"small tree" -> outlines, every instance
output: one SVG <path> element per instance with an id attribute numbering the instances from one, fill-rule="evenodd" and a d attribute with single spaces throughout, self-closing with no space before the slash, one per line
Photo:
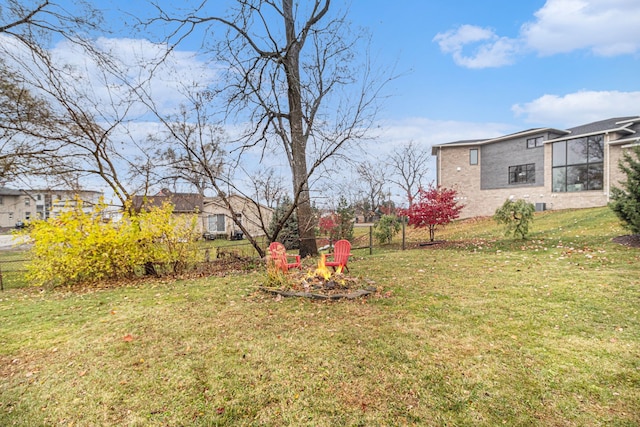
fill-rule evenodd
<path id="1" fill-rule="evenodd" d="M 619 165 L 620 170 L 626 174 L 626 181 L 622 183 L 622 188 L 612 187 L 611 192 L 611 201 L 609 206 L 624 224 L 625 228 L 629 229 L 633 233 L 640 233 L 640 146 L 636 146 L 631 150 L 624 153 Z"/>
<path id="2" fill-rule="evenodd" d="M 521 199 L 514 201 L 508 198 L 501 207 L 496 210 L 493 219 L 499 224 L 505 224 L 505 235 L 512 235 L 515 237 L 520 235 L 522 239 L 525 239 L 529 231 L 529 225 L 533 220 L 533 215 L 535 208 L 533 204 Z"/>
<path id="3" fill-rule="evenodd" d="M 430 185 L 427 190 L 420 189 L 417 196 L 418 201 L 413 203 L 409 208 L 403 211 L 403 214 L 409 218 L 408 224 L 419 228 L 428 227 L 430 235 L 430 241 L 434 242 L 435 232 L 438 226 L 445 225 L 459 217 L 461 209 L 465 206 L 459 204 L 456 198 L 457 194 L 456 190 Z"/>
<path id="4" fill-rule="evenodd" d="M 298 230 L 298 223 L 297 214 L 293 212 L 282 227 L 276 237 L 274 234 L 278 224 L 281 220 L 291 208 L 293 203 L 289 197 L 285 196 L 276 208 L 269 227 L 269 236 L 273 236 L 273 240 L 283 243 L 287 249 L 300 249 L 300 236 Z"/>
<path id="5" fill-rule="evenodd" d="M 376 240 L 379 244 L 387 244 L 391 243 L 394 236 L 400 231 L 401 227 L 401 223 L 398 217 L 394 215 L 383 215 L 378 222 L 374 225 L 373 235 Z"/>
<path id="6" fill-rule="evenodd" d="M 342 239 L 351 240 L 353 239 L 354 210 L 348 203 L 345 197 L 341 195 L 336 212 L 330 214 L 321 218 L 318 223 L 318 227 L 321 234 L 328 236 L 330 240 L 334 241 Z"/>
<path id="7" fill-rule="evenodd" d="M 338 206 L 336 211 L 337 217 L 337 224 L 338 230 L 336 235 L 337 239 L 353 240 L 353 235 L 354 219 L 355 215 L 353 207 L 350 206 L 344 196 L 341 196 L 339 200 Z"/>
<path id="8" fill-rule="evenodd" d="M 337 225 L 337 220 L 335 212 L 330 214 L 330 215 L 324 216 L 319 219 L 318 224 L 319 231 L 320 235 L 327 236 L 332 239 Z"/>

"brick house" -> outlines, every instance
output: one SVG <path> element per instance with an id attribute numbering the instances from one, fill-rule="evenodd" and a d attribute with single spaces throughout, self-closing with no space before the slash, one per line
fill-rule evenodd
<path id="1" fill-rule="evenodd" d="M 460 217 L 489 216 L 509 198 L 524 199 L 534 203 L 537 210 L 579 208 L 605 206 L 609 200 L 610 189 L 626 177 L 619 170 L 618 165 L 624 151 L 640 143 L 640 115 L 607 119 L 567 129 L 535 128 L 491 139 L 456 141 L 432 146 L 432 154 L 436 159 L 437 185 L 458 190 L 459 199 L 465 206 Z"/>

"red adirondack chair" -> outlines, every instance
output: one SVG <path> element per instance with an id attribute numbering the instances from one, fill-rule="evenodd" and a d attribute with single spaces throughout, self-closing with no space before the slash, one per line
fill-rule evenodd
<path id="1" fill-rule="evenodd" d="M 278 242 L 272 242 L 269 247 L 269 262 L 273 263 L 277 269 L 281 270 L 286 273 L 291 268 L 296 268 L 301 269 L 301 260 L 300 255 L 290 254 L 286 254 L 286 249 L 282 243 Z M 294 262 L 289 262 L 289 259 L 294 259 Z"/>
<path id="2" fill-rule="evenodd" d="M 347 240 L 337 240 L 334 245 L 334 252 L 331 254 L 323 254 L 323 257 L 325 257 L 325 266 L 332 267 L 335 272 L 338 267 L 341 267 L 341 271 L 349 271 L 347 264 L 349 258 L 352 254 L 350 253 L 351 247 L 351 243 Z"/>

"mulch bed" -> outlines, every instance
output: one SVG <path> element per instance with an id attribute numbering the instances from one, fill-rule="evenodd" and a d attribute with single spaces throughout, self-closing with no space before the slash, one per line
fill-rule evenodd
<path id="1" fill-rule="evenodd" d="M 345 274 L 333 274 L 328 280 L 306 272 L 290 271 L 287 276 L 287 285 L 281 288 L 261 287 L 262 291 L 284 297 L 300 297 L 321 300 L 330 300 L 355 299 L 368 296 L 377 293 L 379 289 L 375 286 L 375 282 L 367 279 L 352 277 Z"/>
<path id="2" fill-rule="evenodd" d="M 612 239 L 613 242 L 626 246 L 632 247 L 635 248 L 640 248 L 640 234 L 636 234 L 632 235 L 626 235 L 617 237 Z"/>

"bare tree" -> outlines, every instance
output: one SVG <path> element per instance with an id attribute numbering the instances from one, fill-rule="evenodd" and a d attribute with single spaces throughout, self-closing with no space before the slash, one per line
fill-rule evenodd
<path id="1" fill-rule="evenodd" d="M 46 0 L 5 0 L 4 4 L 0 10 L 0 34 L 5 34 L 20 40 L 24 44 L 43 47 L 45 42 L 54 34 L 58 35 L 75 42 L 79 42 L 84 39 L 79 35 L 89 30 L 94 30 L 100 28 L 102 23 L 101 13 L 93 7 L 90 2 L 83 0 L 76 0 L 72 2 L 76 13 L 71 13 L 62 5 L 56 1 Z"/>
<path id="2" fill-rule="evenodd" d="M 291 172 L 293 193 L 301 240 L 300 251 L 302 256 L 317 254 L 314 232 L 315 222 L 309 191 L 310 178 L 326 160 L 336 156 L 350 143 L 366 136 L 377 111 L 376 101 L 383 85 L 371 78 L 371 71 L 366 65 L 359 70 L 354 63 L 355 51 L 361 39 L 349 36 L 345 15 L 336 16 L 330 13 L 330 0 L 315 0 L 294 5 L 294 1 L 237 0 L 236 5 L 226 17 L 207 14 L 205 1 L 190 15 L 172 15 L 157 4 L 158 17 L 147 24 L 165 23 L 178 26 L 170 31 L 174 38 L 172 47 L 202 27 L 206 28 L 205 35 L 218 34 L 218 29 L 225 29 L 223 37 L 204 41 L 205 50 L 210 50 L 218 67 L 221 85 L 214 89 L 215 99 L 225 107 L 227 118 L 237 118 L 247 126 L 238 138 L 238 157 L 250 150 L 261 149 L 264 153 L 275 150 L 287 159 Z M 359 86 L 356 92 L 348 92 L 357 82 Z"/>
<path id="3" fill-rule="evenodd" d="M 20 73 L 26 87 L 33 93 L 38 93 L 49 104 L 50 118 L 46 121 L 40 121 L 30 128 L 27 136 L 46 145 L 48 151 L 35 165 L 38 169 L 30 173 L 46 175 L 50 179 L 56 179 L 68 185 L 84 182 L 93 177 L 107 185 L 119 202 L 125 205 L 135 190 L 136 182 L 142 178 L 151 176 L 149 170 L 151 151 L 130 135 L 128 127 L 131 123 L 130 112 L 137 102 L 131 91 L 130 83 L 121 81 L 126 74 L 114 58 L 96 50 L 88 51 L 76 46 L 86 57 L 87 64 L 91 64 L 91 71 L 57 60 L 50 51 L 34 46 L 30 52 L 18 51 L 11 55 L 12 67 Z M 25 135 L 24 128 L 17 127 L 21 132 Z M 94 90 L 98 85 L 103 91 Z"/>
<path id="4" fill-rule="evenodd" d="M 0 107 L 0 180 L 14 179 L 37 172 L 58 153 L 60 147 L 50 141 L 57 139 L 51 131 L 64 125 L 55 114 L 52 103 L 32 86 L 31 87 L 20 67 L 10 67 L 8 63 L 15 66 L 15 49 L 21 49 L 32 54 L 36 58 L 41 56 L 51 37 L 56 35 L 79 44 L 85 44 L 84 38 L 78 37 L 80 33 L 97 28 L 100 24 L 99 14 L 84 1 L 77 1 L 78 13 L 73 15 L 51 0 L 6 0 L 0 8 Z"/>
<path id="5" fill-rule="evenodd" d="M 36 97 L 20 83 L 20 78 L 11 70 L 4 66 L 0 59 L 0 181 L 10 180 L 31 171 L 34 164 L 39 164 L 51 151 L 44 140 L 32 137 L 38 132 L 39 126 L 52 127 L 56 125 L 51 113 L 50 106 L 44 99 Z"/>
<path id="6" fill-rule="evenodd" d="M 369 161 L 365 161 L 357 165 L 356 169 L 359 179 L 359 183 L 358 187 L 361 201 L 361 208 L 365 216 L 365 220 L 369 222 L 383 204 L 385 200 L 386 193 L 384 191 L 384 186 L 386 182 L 384 168 L 382 164 L 374 164 Z"/>
<path id="7" fill-rule="evenodd" d="M 26 1 L 9 0 L 7 10 L 3 9 L 2 35 L 10 42 L 1 44 L 0 51 L 8 75 L 20 77 L 9 82 L 23 94 L 28 94 L 43 107 L 38 114 L 35 103 L 27 104 L 24 95 L 13 103 L 30 113 L 9 115 L 6 111 L 0 113 L 9 118 L 0 125 L 16 142 L 31 147 L 42 148 L 41 152 L 13 151 L 26 154 L 20 157 L 31 166 L 27 173 L 44 176 L 54 184 L 61 182 L 68 187 L 75 188 L 81 185 L 105 185 L 123 206 L 139 191 L 145 192 L 160 179 L 156 169 L 155 147 L 133 132 L 145 107 L 139 100 L 140 92 L 149 93 L 152 79 L 160 61 L 153 57 L 153 52 L 143 52 L 144 58 L 127 58 L 128 62 L 105 40 L 102 46 L 88 36 L 99 29 L 101 35 L 107 33 L 100 25 L 100 14 L 87 2 L 80 0 L 73 1 L 73 13 L 54 1 Z M 64 43 L 65 50 L 73 54 L 66 58 L 58 57 L 49 44 L 52 33 Z M 167 59 L 166 52 L 158 50 L 160 58 Z"/>
<path id="8" fill-rule="evenodd" d="M 389 182 L 393 183 L 400 187 L 406 195 L 410 207 L 421 188 L 424 189 L 426 184 L 425 180 L 429 170 L 427 164 L 430 159 L 430 155 L 428 150 L 421 147 L 413 141 L 395 148 L 391 154 L 387 162 L 389 170 Z"/>
<path id="9" fill-rule="evenodd" d="M 212 182 L 222 176 L 225 158 L 225 153 L 223 147 L 226 136 L 223 129 L 211 122 L 206 99 L 207 93 L 196 93 L 187 95 L 188 104 L 183 104 L 175 116 L 166 118 L 159 116 L 160 121 L 165 125 L 165 138 L 157 153 L 162 167 L 157 172 L 161 181 L 186 182 L 197 190 L 200 195 L 205 196 L 206 190 L 213 189 Z M 158 135 L 150 135 L 150 141 L 158 140 Z"/>
<path id="10" fill-rule="evenodd" d="M 278 175 L 274 168 L 266 168 L 257 171 L 254 176 L 254 179 L 249 180 L 249 185 L 253 192 L 253 199 L 262 201 L 269 208 L 274 209 L 278 206 L 287 193 L 284 184 L 282 176 Z"/>

